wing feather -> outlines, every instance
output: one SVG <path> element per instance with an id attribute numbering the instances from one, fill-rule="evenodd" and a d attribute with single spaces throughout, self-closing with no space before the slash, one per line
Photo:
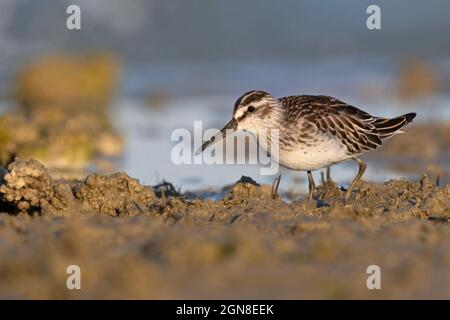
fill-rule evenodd
<path id="1" fill-rule="evenodd" d="M 355 154 L 374 149 L 382 144 L 378 131 L 375 125 L 371 123 L 374 118 L 369 114 L 355 107 L 349 105 L 337 99 L 326 96 L 294 96 L 281 99 L 288 115 L 290 115 L 305 119 L 315 124 L 320 131 L 337 137 L 348 149 L 350 153 Z M 301 111 L 294 112 L 299 107 Z"/>
<path id="2" fill-rule="evenodd" d="M 327 96 L 300 95 L 302 96 L 292 96 L 281 98 L 280 101 L 285 109 L 286 121 L 290 122 L 301 119 L 314 124 L 322 132 L 336 137 L 348 148 L 349 153 L 356 154 L 375 149 L 382 145 L 382 140 L 390 137 L 397 133 L 402 132 L 400 129 L 413 120 L 416 115 L 415 113 L 409 113 L 395 118 L 375 117 L 366 112 L 335 98 Z"/>

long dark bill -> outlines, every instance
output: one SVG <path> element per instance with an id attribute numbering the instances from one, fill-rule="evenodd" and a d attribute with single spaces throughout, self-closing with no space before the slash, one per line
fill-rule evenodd
<path id="1" fill-rule="evenodd" d="M 229 123 L 225 125 L 225 127 L 221 129 L 219 133 L 218 133 L 209 140 L 202 145 L 195 153 L 195 155 L 199 155 L 202 152 L 209 146 L 220 140 L 224 139 L 228 134 L 230 129 L 233 130 L 232 132 L 236 131 L 237 127 L 237 123 L 235 119 L 233 118 Z"/>

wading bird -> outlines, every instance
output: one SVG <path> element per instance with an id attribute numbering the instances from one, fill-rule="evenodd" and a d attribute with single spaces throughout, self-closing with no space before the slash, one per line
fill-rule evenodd
<path id="1" fill-rule="evenodd" d="M 258 136 L 264 132 L 267 147 L 276 142 L 268 138 L 267 132 L 271 130 L 278 130 L 278 155 L 269 155 L 283 167 L 293 170 L 307 172 L 309 184 L 309 204 L 311 204 L 315 187 L 312 171 L 324 168 L 351 159 L 357 162 L 360 167 L 345 195 L 346 204 L 355 185 L 360 180 L 366 169 L 366 163 L 359 158 L 363 153 L 376 149 L 382 145 L 382 141 L 402 132 L 402 128 L 413 120 L 416 114 L 410 113 L 393 118 L 377 117 L 330 96 L 316 95 L 306 95 L 290 96 L 277 99 L 265 91 L 251 91 L 244 94 L 235 102 L 232 119 L 218 134 L 202 145 L 197 154 L 201 152 L 210 145 L 224 138 L 227 134 L 236 130 L 247 130 Z M 272 195 L 277 196 L 281 174 L 275 180 L 272 186 Z"/>

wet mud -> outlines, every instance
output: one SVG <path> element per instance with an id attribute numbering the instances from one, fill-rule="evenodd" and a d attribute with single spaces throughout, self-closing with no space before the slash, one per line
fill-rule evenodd
<path id="1" fill-rule="evenodd" d="M 448 298 L 450 294 L 450 224 L 450 185 L 437 186 L 434 180 L 424 176 L 416 181 L 393 180 L 380 184 L 362 181 L 357 185 L 348 205 L 342 203 L 344 191 L 331 181 L 319 186 L 315 193 L 313 207 L 309 207 L 302 196 L 291 202 L 271 198 L 269 186 L 245 177 L 226 190 L 225 196 L 218 201 L 205 200 L 181 194 L 168 183 L 155 186 L 144 186 L 124 173 L 105 175 L 93 174 L 81 180 L 56 180 L 49 175 L 46 168 L 37 161 L 16 159 L 2 172 L 3 180 L 0 189 L 0 280 L 0 297 L 5 298 L 314 298 L 338 299 L 343 298 Z M 80 266 L 82 274 L 82 290 L 66 289 L 66 267 L 73 264 Z M 382 273 L 382 290 L 369 290 L 366 285 L 368 265 L 379 265 Z"/>

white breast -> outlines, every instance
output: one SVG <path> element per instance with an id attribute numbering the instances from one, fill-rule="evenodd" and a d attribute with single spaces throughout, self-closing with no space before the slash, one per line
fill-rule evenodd
<path id="1" fill-rule="evenodd" d="M 333 138 L 324 138 L 315 143 L 311 143 L 311 146 L 303 145 L 299 145 L 290 151 L 280 149 L 279 160 L 273 159 L 278 162 L 282 166 L 294 170 L 299 170 L 303 171 L 320 169 L 354 157 L 348 154 L 347 149 L 341 142 Z"/>
<path id="2" fill-rule="evenodd" d="M 309 135 L 313 137 L 310 141 L 299 144 L 295 146 L 289 146 L 289 148 L 284 148 L 272 139 L 270 154 L 272 159 L 284 167 L 293 170 L 304 171 L 311 170 L 317 170 L 349 159 L 357 155 L 350 155 L 347 148 L 337 137 L 319 133 L 317 127 L 315 131 L 310 131 Z M 268 145 L 266 144 L 260 144 L 259 147 L 266 151 Z M 257 130 L 258 134 L 263 136 L 267 135 L 267 130 L 263 134 Z M 258 126 L 264 129 L 263 123 Z M 299 123 L 299 128 L 302 128 L 301 123 Z M 285 134 L 290 134 L 290 132 L 285 132 Z"/>

